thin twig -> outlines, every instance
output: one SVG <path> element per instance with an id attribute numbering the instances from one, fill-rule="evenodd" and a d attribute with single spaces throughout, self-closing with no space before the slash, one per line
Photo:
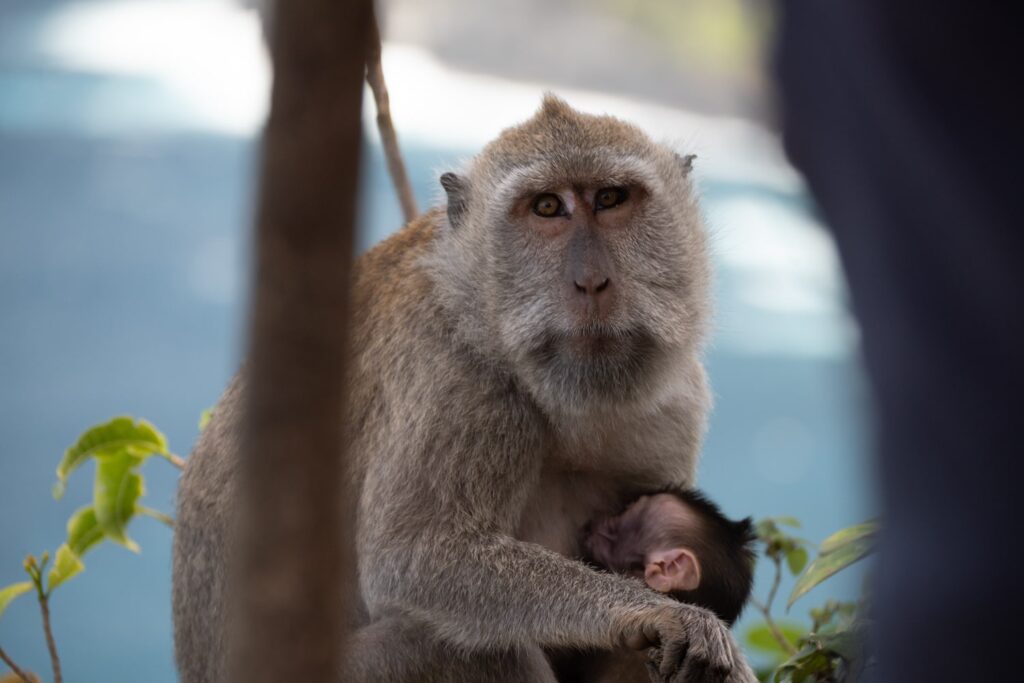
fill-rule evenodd
<path id="1" fill-rule="evenodd" d="M 750 601 L 762 614 L 771 633 L 782 649 L 791 656 L 796 655 L 798 650 L 795 647 L 786 637 L 779 628 L 772 617 L 771 612 L 771 608 L 777 593 L 781 580 L 782 572 L 781 563 L 777 557 L 772 558 L 775 568 L 775 574 L 772 586 L 769 592 L 766 602 L 762 603 L 752 596 Z"/>
<path id="2" fill-rule="evenodd" d="M 50 656 L 54 676 L 53 683 L 62 683 L 62 675 L 60 663 L 52 630 L 48 605 L 48 595 L 39 595 L 39 601 L 42 617 L 43 627 Z"/>
<path id="3" fill-rule="evenodd" d="M 170 462 L 170 463 L 178 468 L 178 469 L 183 470 L 186 463 L 185 459 L 179 456 L 172 453 L 168 453 L 163 456 Z"/>
<path id="4" fill-rule="evenodd" d="M 0 659 L 10 668 L 12 672 L 26 683 L 36 683 L 38 682 L 31 677 L 14 662 L 4 650 L 0 646 Z"/>
<path id="5" fill-rule="evenodd" d="M 777 593 L 777 591 L 780 585 L 782 573 L 781 563 L 778 557 L 773 557 L 772 559 L 775 566 L 775 574 L 772 586 L 769 593 L 766 603 L 766 608 L 770 610 L 772 606 Z"/>
<path id="6" fill-rule="evenodd" d="M 173 529 L 174 526 L 174 519 L 168 515 L 155 509 L 140 505 L 136 505 L 136 513 L 148 516 L 162 522 Z"/>
<path id="7" fill-rule="evenodd" d="M 380 136 L 390 175 L 401 205 L 405 221 L 410 222 L 418 213 L 414 196 L 399 147 L 397 136 L 391 117 L 389 97 L 385 82 L 381 61 L 382 47 L 378 24 L 375 16 L 372 22 L 369 50 L 366 69 L 366 78 L 375 98 L 377 113 L 376 121 Z"/>

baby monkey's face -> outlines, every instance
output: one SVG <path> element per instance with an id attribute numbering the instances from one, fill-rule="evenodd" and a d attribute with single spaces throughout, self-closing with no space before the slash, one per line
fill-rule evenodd
<path id="1" fill-rule="evenodd" d="M 614 572 L 630 574 L 642 578 L 652 588 L 661 592 L 686 591 L 697 589 L 701 579 L 701 565 L 696 553 L 697 541 L 703 532 L 699 514 L 685 502 L 670 492 L 640 497 L 620 515 L 599 520 L 592 524 L 584 539 L 585 550 L 596 563 Z"/>

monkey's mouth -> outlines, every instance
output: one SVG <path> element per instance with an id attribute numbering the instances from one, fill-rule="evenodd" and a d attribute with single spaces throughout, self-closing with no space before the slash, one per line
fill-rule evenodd
<path id="1" fill-rule="evenodd" d="M 609 355 L 618 355 L 628 350 L 629 344 L 628 338 L 623 335 L 589 332 L 580 334 L 572 334 L 567 336 L 564 341 L 565 346 L 568 350 L 580 354 Z"/>
<path id="2" fill-rule="evenodd" d="M 655 340 L 650 332 L 641 328 L 619 329 L 603 324 L 588 324 L 574 328 L 567 333 L 559 335 L 562 348 L 575 354 L 587 356 L 613 357 L 626 357 L 651 351 L 655 346 Z"/>

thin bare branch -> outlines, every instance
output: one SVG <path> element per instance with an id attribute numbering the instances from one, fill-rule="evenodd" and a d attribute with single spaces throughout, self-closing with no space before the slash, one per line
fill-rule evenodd
<path id="1" fill-rule="evenodd" d="M 53 679 L 54 683 L 62 683 L 62 674 L 60 662 L 52 629 L 48 603 L 49 599 L 49 595 L 40 595 L 38 600 L 42 616 L 43 628 L 50 657 L 53 674 Z"/>
<path id="2" fill-rule="evenodd" d="M 3 649 L 4 648 L 0 647 L 0 659 L 10 668 L 13 673 L 26 683 L 38 683 L 37 680 L 32 677 L 18 666 Z"/>
<path id="3" fill-rule="evenodd" d="M 401 205 L 405 222 L 411 221 L 418 213 L 415 199 L 401 153 L 396 133 L 391 116 L 389 97 L 384 77 L 381 60 L 382 46 L 378 24 L 374 16 L 366 67 L 366 78 L 375 98 L 377 113 L 376 120 L 390 176 Z"/>
<path id="4" fill-rule="evenodd" d="M 762 603 L 752 596 L 750 600 L 751 604 L 761 612 L 772 635 L 782 649 L 791 656 L 797 654 L 797 649 L 782 632 L 772 617 L 771 609 L 781 581 L 782 573 L 781 561 L 776 557 L 772 557 L 775 573 L 772 585 L 765 603 Z"/>

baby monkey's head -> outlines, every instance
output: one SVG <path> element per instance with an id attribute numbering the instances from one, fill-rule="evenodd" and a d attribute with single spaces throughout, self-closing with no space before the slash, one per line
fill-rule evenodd
<path id="1" fill-rule="evenodd" d="M 680 489 L 644 496 L 631 503 L 621 514 L 596 521 L 585 531 L 584 546 L 590 560 L 612 571 L 642 577 L 649 586 L 680 601 L 710 609 L 730 625 L 736 620 L 751 593 L 755 558 L 753 544 L 755 539 L 750 518 L 737 521 L 727 519 L 717 506 L 696 490 Z"/>

